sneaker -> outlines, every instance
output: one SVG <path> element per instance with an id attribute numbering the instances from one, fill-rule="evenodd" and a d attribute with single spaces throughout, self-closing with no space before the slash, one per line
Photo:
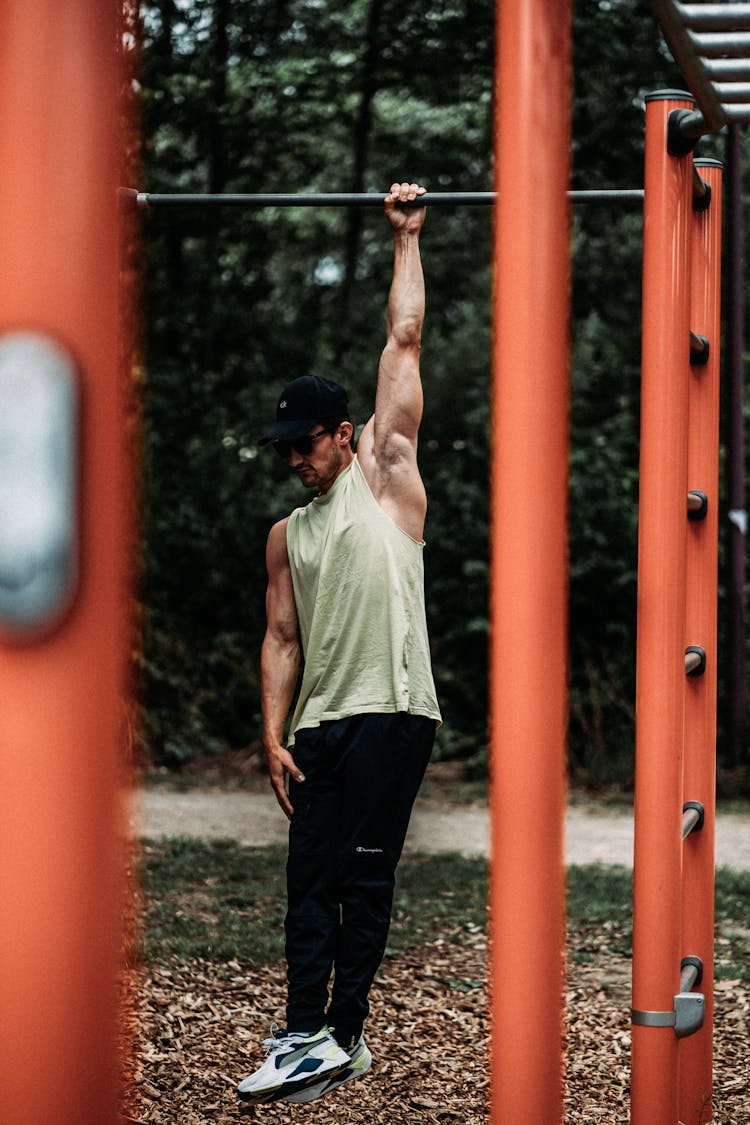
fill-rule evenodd
<path id="1" fill-rule="evenodd" d="M 363 1076 L 371 1066 L 372 1056 L 361 1036 L 357 1043 L 344 1051 L 348 1057 L 348 1065 L 343 1069 L 335 1073 L 328 1075 L 314 1084 L 298 1092 L 285 1095 L 283 1100 L 292 1103 L 306 1103 L 322 1096 L 348 1081 Z"/>
<path id="2" fill-rule="evenodd" d="M 351 1057 L 337 1043 L 326 1026 L 316 1033 L 290 1033 L 283 1029 L 272 1027 L 272 1036 L 264 1041 L 268 1057 L 256 1072 L 238 1084 L 237 1093 L 241 1100 L 257 1104 L 271 1102 L 300 1091 L 320 1081 L 322 1077 L 330 1077 L 351 1065 Z"/>

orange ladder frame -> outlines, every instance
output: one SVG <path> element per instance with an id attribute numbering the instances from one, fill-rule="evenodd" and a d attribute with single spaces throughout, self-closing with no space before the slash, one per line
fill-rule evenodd
<path id="1" fill-rule="evenodd" d="M 702 1125 L 711 1118 L 716 697 L 716 642 L 718 499 L 721 218 L 721 165 L 712 161 L 693 161 L 691 146 L 674 146 L 670 125 L 677 114 L 693 109 L 693 96 L 666 90 L 647 99 L 644 221 L 643 358 L 640 480 L 632 1019 L 631 1121 L 636 1125 Z M 696 178 L 709 187 L 706 210 L 694 206 L 693 187 Z M 690 342 L 701 335 L 709 344 L 705 363 L 698 363 Z M 703 518 L 689 521 L 689 497 L 704 496 Z"/>
<path id="2" fill-rule="evenodd" d="M 570 12 L 566 4 L 519 1 L 498 6 L 495 261 L 491 494 L 490 692 L 491 800 L 491 1120 L 531 1125 L 563 1119 L 562 998 L 564 930 L 564 825 L 567 696 L 566 683 L 569 217 L 565 203 L 570 145 Z M 721 178 L 718 167 L 704 169 L 714 197 L 706 214 L 693 215 L 693 154 L 671 156 L 666 149 L 669 113 L 694 106 L 692 96 L 668 92 L 648 99 L 644 218 L 643 365 L 637 684 L 637 753 L 634 900 L 632 1122 L 639 1125 L 693 1125 L 710 1105 L 715 699 L 719 305 Z M 710 342 L 706 368 L 691 367 L 691 319 Z M 708 518 L 688 531 L 688 491 L 708 495 Z M 687 648 L 704 650 L 704 674 L 686 687 Z M 678 1038 L 686 1014 L 704 1003 L 704 1026 L 690 1038 Z M 687 955 L 704 966 L 704 994 L 696 994 L 695 966 L 681 960 Z M 701 808 L 704 829 L 696 832 L 695 811 L 683 811 L 683 795 Z"/>

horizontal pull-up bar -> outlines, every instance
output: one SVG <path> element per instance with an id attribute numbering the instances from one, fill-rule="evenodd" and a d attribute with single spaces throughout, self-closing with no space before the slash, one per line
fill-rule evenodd
<path id="1" fill-rule="evenodd" d="M 382 206 L 385 194 L 373 193 L 225 194 L 168 194 L 139 192 L 133 189 L 121 189 L 121 198 L 124 204 L 146 209 L 175 206 L 225 206 L 255 208 L 278 207 L 353 207 Z M 401 206 L 461 206 L 492 205 L 496 199 L 496 192 L 451 193 L 430 192 Z M 573 204 L 589 203 L 643 205 L 643 189 L 569 190 L 568 197 Z"/>

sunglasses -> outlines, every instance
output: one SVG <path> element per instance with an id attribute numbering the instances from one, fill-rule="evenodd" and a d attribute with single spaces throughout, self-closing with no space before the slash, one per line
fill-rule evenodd
<path id="1" fill-rule="evenodd" d="M 273 447 L 277 454 L 287 461 L 293 449 L 301 456 L 308 456 L 313 450 L 314 442 L 325 434 L 333 433 L 337 426 L 330 426 L 320 430 L 313 434 L 305 434 L 298 438 L 291 440 L 278 440 L 273 443 Z"/>

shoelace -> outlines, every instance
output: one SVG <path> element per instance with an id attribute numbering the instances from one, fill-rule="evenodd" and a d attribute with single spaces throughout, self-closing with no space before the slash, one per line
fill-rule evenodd
<path id="1" fill-rule="evenodd" d="M 266 1055 L 270 1055 L 274 1051 L 285 1046 L 303 1041 L 306 1036 L 301 1036 L 295 1033 L 290 1034 L 284 1029 L 279 1027 L 274 1023 L 271 1027 L 271 1036 L 263 1040 L 263 1045 L 266 1049 Z"/>

